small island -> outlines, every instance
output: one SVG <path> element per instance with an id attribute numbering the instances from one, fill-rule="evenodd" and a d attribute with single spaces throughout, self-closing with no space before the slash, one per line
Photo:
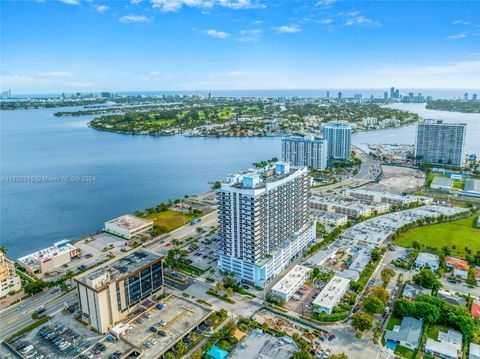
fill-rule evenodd
<path id="1" fill-rule="evenodd" d="M 426 105 L 426 109 L 446 111 L 456 112 L 471 113 L 480 113 L 480 101 L 474 100 L 467 101 L 463 100 L 464 101 L 456 100 L 435 100 L 427 103 Z"/>

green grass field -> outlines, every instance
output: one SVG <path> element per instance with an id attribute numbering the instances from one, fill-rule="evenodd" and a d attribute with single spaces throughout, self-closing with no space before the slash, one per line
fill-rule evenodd
<path id="1" fill-rule="evenodd" d="M 404 247 L 411 247 L 414 240 L 427 247 L 436 248 L 439 250 L 446 245 L 452 250 L 452 255 L 465 258 L 466 254 L 464 248 L 468 247 L 474 252 L 480 249 L 480 229 L 475 227 L 475 224 L 477 216 L 472 216 L 467 218 L 455 221 L 444 223 L 425 226 L 414 229 L 404 234 L 395 241 L 395 244 Z"/>
<path id="2" fill-rule="evenodd" d="M 415 355 L 415 352 L 410 349 L 407 348 L 400 345 L 397 345 L 397 346 L 395 349 L 394 353 L 404 358 L 411 359 L 413 359 Z"/>
<path id="3" fill-rule="evenodd" d="M 188 214 L 183 215 L 182 212 L 170 210 L 166 211 L 152 214 L 146 216 L 145 218 L 154 221 L 154 225 L 165 226 L 169 232 L 184 225 L 187 224 L 197 217 L 196 216 Z"/>
<path id="4" fill-rule="evenodd" d="M 438 337 L 438 335 L 439 331 L 446 332 L 448 331 L 448 327 L 436 324 L 432 324 L 434 325 L 430 325 L 426 333 L 428 338 L 435 339 L 435 341 Z"/>

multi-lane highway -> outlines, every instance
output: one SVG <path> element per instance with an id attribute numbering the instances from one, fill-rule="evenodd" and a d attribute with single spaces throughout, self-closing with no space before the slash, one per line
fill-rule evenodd
<path id="1" fill-rule="evenodd" d="M 0 341 L 4 340 L 21 329 L 33 323 L 32 314 L 38 308 L 43 306 L 46 310 L 45 315 L 51 315 L 63 310 L 65 303 L 71 305 L 77 301 L 77 291 L 74 290 L 62 296 L 59 292 L 55 293 L 45 292 L 38 294 L 0 312 Z"/>
<path id="2" fill-rule="evenodd" d="M 353 146 L 352 147 L 357 156 L 362 162 L 358 173 L 350 178 L 346 179 L 331 185 L 319 187 L 312 189 L 312 193 L 317 194 L 328 192 L 334 192 L 342 190 L 345 187 L 357 187 L 365 184 L 375 180 L 381 175 L 381 167 L 379 162 L 373 159 L 364 151 L 357 147 Z"/>

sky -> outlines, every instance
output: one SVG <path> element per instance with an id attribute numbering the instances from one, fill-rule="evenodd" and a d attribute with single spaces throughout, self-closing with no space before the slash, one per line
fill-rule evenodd
<path id="1" fill-rule="evenodd" d="M 1 0 L 0 62 L 1 88 L 19 94 L 104 91 L 148 91 L 171 90 L 363 88 L 386 88 L 390 87 L 480 89 L 480 1 L 450 1 L 375 1 L 291 0 L 287 1 L 241 0 L 144 0 L 118 1 L 76 0 Z"/>

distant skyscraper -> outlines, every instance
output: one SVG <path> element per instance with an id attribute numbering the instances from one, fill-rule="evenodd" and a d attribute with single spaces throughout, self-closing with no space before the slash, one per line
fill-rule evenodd
<path id="1" fill-rule="evenodd" d="M 342 94 L 343 96 L 342 92 L 338 92 L 338 99 L 342 99 Z"/>
<path id="2" fill-rule="evenodd" d="M 2 98 L 7 99 L 12 97 L 11 90 L 9 89 L 5 91 L 2 91 L 1 96 Z"/>
<path id="3" fill-rule="evenodd" d="M 417 125 L 416 146 L 416 161 L 437 164 L 444 164 L 460 166 L 463 162 L 464 157 L 466 128 L 466 123 L 444 123 L 440 120 L 436 121 L 432 120 L 427 120 Z"/>
<path id="4" fill-rule="evenodd" d="M 384 97 L 383 95 L 384 99 L 388 99 L 388 93 L 386 90 L 384 93 Z"/>
<path id="5" fill-rule="evenodd" d="M 464 93 L 464 95 L 463 99 L 466 101 L 468 101 L 468 93 L 466 93 L 468 92 Z"/>
<path id="6" fill-rule="evenodd" d="M 472 95 L 472 101 L 477 101 L 477 94 L 475 93 L 473 94 Z"/>
<path id="7" fill-rule="evenodd" d="M 392 87 L 390 89 L 390 98 L 394 98 L 395 94 L 395 89 L 396 88 Z"/>
<path id="8" fill-rule="evenodd" d="M 326 97 L 328 100 L 330 96 L 330 92 L 328 90 L 326 93 Z"/>
<path id="9" fill-rule="evenodd" d="M 112 94 L 109 92 L 102 92 L 101 95 L 101 97 L 107 99 L 112 98 Z"/>
<path id="10" fill-rule="evenodd" d="M 287 162 L 278 162 L 274 166 L 244 173 L 235 173 L 228 176 L 218 192 L 218 208 L 220 247 L 218 265 L 221 271 L 234 273 L 236 277 L 250 284 L 262 286 L 286 268 L 315 238 L 315 225 L 310 220 L 308 214 L 308 202 L 310 178 L 306 167 L 291 167 Z"/>
<path id="11" fill-rule="evenodd" d="M 312 136 L 292 136 L 287 138 L 282 139 L 282 160 L 289 162 L 294 166 L 306 166 L 314 169 L 324 171 L 327 165 L 328 155 L 328 140 L 316 139 Z"/>
<path id="12" fill-rule="evenodd" d="M 349 159 L 351 152 L 351 127 L 345 124 L 341 123 L 331 123 L 323 127 L 323 136 L 328 142 L 328 159 Z"/>

